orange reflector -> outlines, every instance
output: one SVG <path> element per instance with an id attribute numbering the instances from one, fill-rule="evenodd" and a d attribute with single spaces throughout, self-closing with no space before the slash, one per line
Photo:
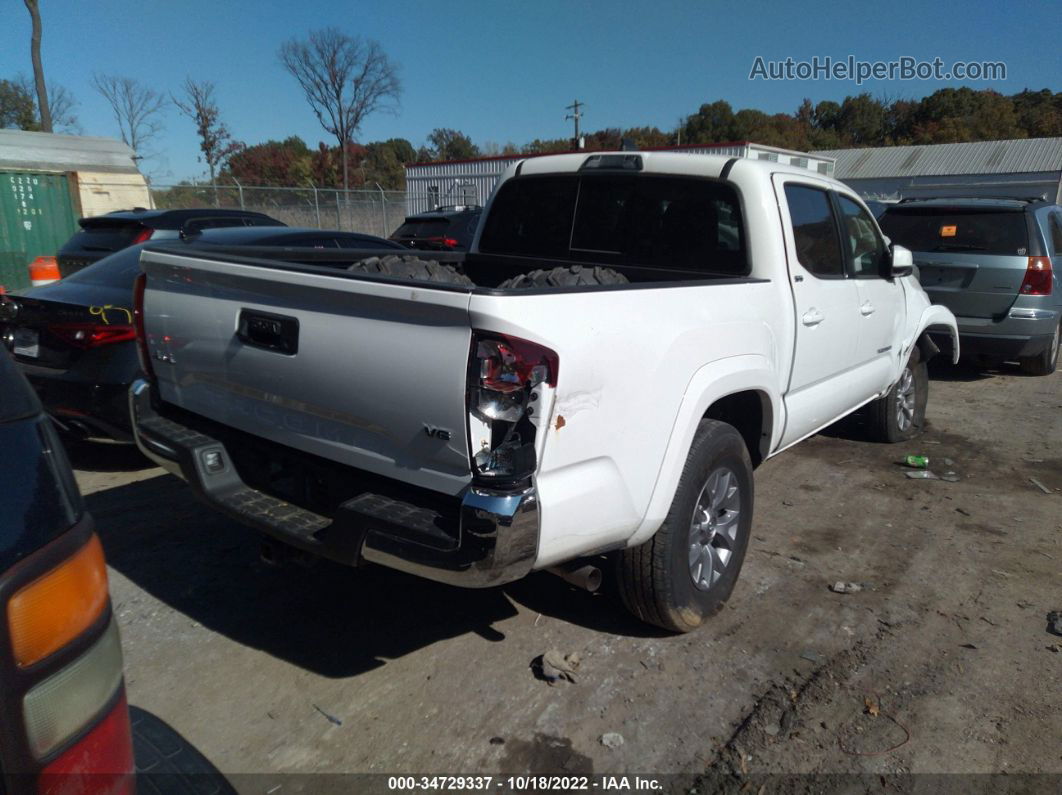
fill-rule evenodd
<path id="1" fill-rule="evenodd" d="M 38 256 L 29 266 L 29 273 L 32 286 L 37 287 L 60 280 L 61 276 L 55 256 Z"/>
<path id="2" fill-rule="evenodd" d="M 955 237 L 957 234 L 957 225 L 944 225 L 940 227 L 940 237 Z"/>
<path id="3" fill-rule="evenodd" d="M 107 577 L 102 545 L 94 534 L 89 541 L 69 559 L 16 592 L 9 601 L 7 611 L 13 650 L 19 666 L 28 666 L 46 657 L 66 645 L 94 623 L 104 610 L 108 599 Z"/>

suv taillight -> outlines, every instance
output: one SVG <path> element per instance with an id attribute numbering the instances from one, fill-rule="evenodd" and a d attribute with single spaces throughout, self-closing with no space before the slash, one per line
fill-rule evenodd
<path id="1" fill-rule="evenodd" d="M 143 228 L 133 239 L 130 245 L 134 245 L 145 242 L 150 239 L 153 235 L 154 230 L 150 228 Z"/>
<path id="2" fill-rule="evenodd" d="M 140 273 L 136 278 L 134 285 L 134 303 L 133 322 L 137 343 L 138 356 L 141 369 L 144 373 L 146 378 L 153 381 L 155 377 L 148 347 L 144 319 L 144 300 L 146 285 L 146 273 Z"/>
<path id="3" fill-rule="evenodd" d="M 1020 289 L 1020 295 L 1034 295 L 1043 296 L 1050 295 L 1052 291 L 1052 281 L 1053 277 L 1051 259 L 1047 257 L 1029 257 L 1026 273 Z"/>
<path id="4" fill-rule="evenodd" d="M 472 341 L 468 396 L 469 408 L 470 453 L 474 475 L 490 482 L 516 482 L 530 477 L 536 469 L 536 438 L 539 424 L 548 414 L 552 400 L 552 392 L 557 383 L 559 360 L 555 352 L 541 345 L 515 337 L 484 332 L 475 332 Z"/>

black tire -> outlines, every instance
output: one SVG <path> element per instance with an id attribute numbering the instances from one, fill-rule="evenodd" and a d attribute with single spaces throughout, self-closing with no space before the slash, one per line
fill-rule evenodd
<path id="1" fill-rule="evenodd" d="M 922 361 L 919 350 L 916 346 L 900 377 L 886 395 L 870 404 L 867 411 L 868 428 L 871 436 L 878 441 L 892 443 L 908 441 L 919 435 L 924 429 L 929 386 L 927 362 Z M 910 409 L 906 424 L 902 424 L 899 416 L 901 395 L 907 382 L 908 372 L 913 393 Z"/>
<path id="2" fill-rule="evenodd" d="M 397 279 L 411 279 L 421 281 L 469 286 L 475 286 L 474 282 L 451 266 L 434 260 L 398 255 L 387 255 L 380 257 L 373 257 L 358 261 L 348 267 L 348 271 L 384 276 Z"/>
<path id="3" fill-rule="evenodd" d="M 1056 371 L 1062 340 L 1062 320 L 1056 328 L 1052 341 L 1039 356 L 1021 358 L 1019 362 L 1022 372 L 1030 375 L 1041 376 L 1049 375 Z"/>
<path id="4" fill-rule="evenodd" d="M 702 420 L 698 427 L 667 517 L 652 538 L 642 545 L 625 550 L 617 556 L 618 581 L 621 598 L 628 609 L 641 620 L 670 631 L 682 633 L 692 631 L 721 609 L 732 592 L 745 556 L 751 530 L 754 499 L 752 465 L 744 440 L 733 426 L 714 420 Z M 700 510 L 702 494 L 708 494 L 712 476 L 726 470 L 737 488 L 736 503 L 739 512 L 733 521 L 734 538 L 723 545 L 725 530 L 710 533 L 710 543 L 704 543 L 694 525 L 695 512 Z M 698 586 L 694 580 L 694 564 L 691 560 L 696 545 L 716 547 L 714 562 L 718 561 L 720 547 L 728 547 L 729 555 L 718 577 Z M 724 519 L 721 509 L 715 519 Z M 727 485 L 719 491 L 730 492 Z"/>
<path id="5" fill-rule="evenodd" d="M 608 285 L 626 284 L 630 282 L 626 277 L 612 269 L 598 266 L 585 267 L 578 264 L 565 267 L 559 267 L 548 270 L 537 270 L 515 276 L 501 283 L 498 288 L 505 289 L 511 288 L 518 289 L 568 287 L 573 286 Z"/>

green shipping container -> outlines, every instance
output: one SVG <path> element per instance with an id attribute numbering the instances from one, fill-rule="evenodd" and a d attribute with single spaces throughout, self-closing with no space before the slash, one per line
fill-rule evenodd
<path id="1" fill-rule="evenodd" d="M 52 174 L 23 171 L 0 171 L 0 284 L 9 291 L 29 286 L 28 266 L 37 256 L 54 255 L 77 229 L 77 218 L 71 196 L 70 179 L 64 174 Z"/>

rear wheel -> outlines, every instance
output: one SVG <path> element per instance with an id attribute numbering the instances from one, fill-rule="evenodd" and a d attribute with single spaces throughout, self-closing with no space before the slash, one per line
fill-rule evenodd
<path id="1" fill-rule="evenodd" d="M 921 433 L 924 427 L 929 385 L 927 367 L 916 347 L 896 383 L 885 396 L 870 404 L 868 408 L 868 417 L 871 434 L 879 441 L 895 443 L 912 439 Z"/>
<path id="2" fill-rule="evenodd" d="M 751 460 L 741 435 L 730 425 L 714 420 L 702 420 L 697 430 L 667 518 L 651 539 L 642 545 L 624 550 L 618 558 L 618 577 L 621 596 L 628 609 L 641 620 L 674 632 L 690 632 L 722 608 L 734 588 L 748 545 L 753 513 L 753 480 Z"/>
<path id="3" fill-rule="evenodd" d="M 613 269 L 602 267 L 586 267 L 578 265 L 559 267 L 548 270 L 536 270 L 510 278 L 499 285 L 501 289 L 522 289 L 579 286 L 627 284 L 630 280 Z"/>
<path id="4" fill-rule="evenodd" d="M 1039 356 L 1022 358 L 1019 361 L 1022 372 L 1032 375 L 1049 375 L 1056 371 L 1062 339 L 1062 321 L 1056 326 L 1052 340 L 1046 349 Z"/>
<path id="5" fill-rule="evenodd" d="M 384 276 L 399 279 L 410 279 L 429 282 L 453 284 L 465 286 L 475 286 L 471 279 L 457 271 L 454 267 L 437 261 L 409 256 L 388 255 L 381 257 L 373 257 L 358 261 L 348 267 L 348 271 Z"/>

